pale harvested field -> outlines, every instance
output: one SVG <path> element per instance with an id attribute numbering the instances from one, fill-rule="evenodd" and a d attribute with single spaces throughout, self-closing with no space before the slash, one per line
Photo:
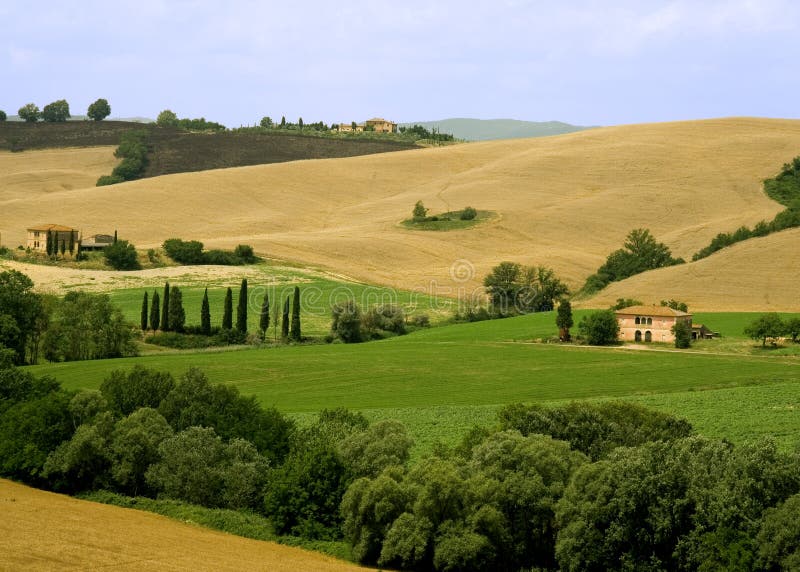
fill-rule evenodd
<path id="1" fill-rule="evenodd" d="M 198 571 L 268 571 L 275 572 L 316 571 L 357 571 L 363 568 L 316 553 L 272 543 L 247 539 L 177 522 L 155 514 L 94 503 L 38 490 L 0 479 L 0 571 L 75 571 L 107 569 L 111 570 Z"/>
<path id="2" fill-rule="evenodd" d="M 594 297 L 578 305 L 586 307 L 604 307 L 613 304 L 617 298 L 636 298 L 648 304 L 671 298 L 686 302 L 691 310 L 718 311 L 783 311 L 800 312 L 800 229 L 791 229 L 765 237 L 748 240 L 723 250 L 712 256 L 690 264 L 650 271 L 610 285 Z"/>
<path id="3" fill-rule="evenodd" d="M 55 193 L 67 192 L 93 186 L 101 175 L 109 175 L 118 161 L 113 155 L 115 147 L 76 148 L 30 151 L 15 153 L 0 150 L 0 204 L 36 196 L 51 196 Z M 0 220 L 5 219 L 4 208 L 0 212 Z"/>
<path id="4" fill-rule="evenodd" d="M 79 227 L 90 233 L 116 229 L 140 248 L 154 247 L 170 236 L 202 240 L 208 246 L 232 246 L 243 241 L 263 254 L 329 268 L 358 279 L 412 289 L 436 289 L 442 294 L 457 294 L 458 288 L 473 289 L 491 267 L 504 259 L 551 266 L 574 286 L 579 286 L 623 240 L 632 228 L 647 227 L 677 255 L 688 258 L 718 233 L 771 217 L 783 208 L 763 195 L 761 180 L 775 174 L 782 164 L 800 153 L 800 121 L 738 118 L 613 127 L 542 139 L 496 141 L 344 159 L 318 160 L 173 175 L 115 186 L 50 193 L 32 191 L 26 199 L 8 202 L 0 196 L 0 232 L 6 245 L 24 241 L 24 229 L 29 223 L 54 222 Z M 439 233 L 408 230 L 398 226 L 419 199 L 435 213 L 470 206 L 498 212 L 498 218 L 467 230 Z M 449 269 L 460 259 L 471 277 L 464 282 L 453 282 Z M 782 272 L 777 262 L 769 272 Z"/>

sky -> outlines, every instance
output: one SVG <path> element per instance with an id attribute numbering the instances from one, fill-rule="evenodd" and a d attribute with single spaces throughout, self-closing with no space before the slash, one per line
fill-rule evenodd
<path id="1" fill-rule="evenodd" d="M 42 106 L 57 99 L 67 99 L 73 115 L 84 114 L 90 102 L 103 96 L 111 103 L 113 117 L 155 117 L 162 109 L 171 109 L 181 117 L 203 117 L 233 127 L 258 123 L 263 116 L 325 123 L 359 121 L 378 116 L 401 122 L 436 120 L 450 117 L 509 118 L 536 121 L 558 120 L 580 125 L 607 125 L 730 116 L 800 117 L 800 2 L 789 0 L 672 1 L 380 0 L 230 0 L 214 2 L 179 0 L 41 1 L 0 0 L 0 108 L 10 115 L 29 101 Z"/>

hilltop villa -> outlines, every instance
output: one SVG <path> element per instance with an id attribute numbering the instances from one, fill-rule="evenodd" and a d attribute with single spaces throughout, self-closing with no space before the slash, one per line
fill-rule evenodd
<path id="1" fill-rule="evenodd" d="M 56 239 L 56 244 L 64 243 L 69 244 L 71 233 L 73 242 L 76 243 L 78 239 L 79 231 L 73 228 L 65 226 L 53 224 L 45 224 L 32 227 L 27 229 L 27 248 L 33 251 L 47 252 L 47 235 L 49 231 L 55 233 Z"/>
<path id="2" fill-rule="evenodd" d="M 374 118 L 355 125 L 351 124 L 342 123 L 338 125 L 338 130 L 342 132 L 355 132 L 372 131 L 382 133 L 392 133 L 397 132 L 397 124 L 382 118 Z"/>
<path id="3" fill-rule="evenodd" d="M 646 306 L 642 305 L 624 308 L 615 312 L 620 328 L 619 341 L 648 342 L 674 342 L 675 337 L 671 330 L 674 325 L 679 322 L 686 322 L 691 328 L 692 322 L 692 315 L 688 313 L 661 306 Z"/>

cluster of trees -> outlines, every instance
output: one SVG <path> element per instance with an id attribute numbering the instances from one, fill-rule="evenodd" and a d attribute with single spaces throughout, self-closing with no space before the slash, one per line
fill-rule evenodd
<path id="1" fill-rule="evenodd" d="M 64 122 L 71 118 L 69 104 L 66 100 L 62 99 L 50 103 L 46 105 L 40 110 L 38 106 L 34 103 L 29 103 L 21 107 L 18 111 L 18 115 L 23 121 L 34 123 L 40 120 L 47 122 Z M 87 116 L 94 121 L 100 121 L 107 117 L 111 111 L 110 105 L 106 99 L 101 98 L 89 105 L 87 112 Z M 7 118 L 5 111 L 0 111 L 0 121 L 5 121 Z"/>
<path id="2" fill-rule="evenodd" d="M 148 141 L 149 137 L 148 132 L 144 130 L 125 131 L 121 136 L 119 146 L 115 151 L 114 156 L 123 160 L 114 168 L 111 175 L 100 176 L 96 184 L 98 186 L 110 185 L 137 179 L 142 177 L 149 163 L 148 154 L 150 150 Z"/>
<path id="3" fill-rule="evenodd" d="M 777 214 L 772 221 L 768 222 L 763 220 L 759 222 L 751 229 L 745 225 L 730 233 L 721 233 L 712 239 L 711 243 L 693 255 L 692 260 L 698 260 L 704 258 L 725 247 L 750 238 L 760 237 L 789 228 L 800 227 L 800 157 L 795 157 L 792 162 L 784 165 L 781 171 L 776 177 L 764 180 L 764 190 L 769 197 L 787 207 L 784 211 Z"/>
<path id="4" fill-rule="evenodd" d="M 401 306 L 394 304 L 384 304 L 372 306 L 365 314 L 354 300 L 334 304 L 332 308 L 332 316 L 331 333 L 327 341 L 337 340 L 347 343 L 355 343 L 375 339 L 383 339 L 387 337 L 407 334 L 407 329 L 405 312 Z M 415 327 L 426 327 L 429 323 L 427 316 L 417 316 L 413 323 Z"/>
<path id="5" fill-rule="evenodd" d="M 62 233 L 48 229 L 46 236 L 46 253 L 48 257 L 57 258 L 60 253 L 63 258 L 68 251 L 71 256 L 80 256 L 80 240 L 77 231 L 71 231 L 67 238 L 60 238 Z"/>
<path id="6" fill-rule="evenodd" d="M 454 141 L 454 137 L 452 134 L 442 133 L 435 127 L 431 130 L 429 130 L 423 126 L 415 124 L 411 127 L 400 126 L 399 132 L 405 134 L 413 135 L 415 139 L 425 139 L 435 141 Z"/>
<path id="7" fill-rule="evenodd" d="M 328 131 L 332 129 L 337 129 L 337 123 L 330 123 L 330 127 L 321 121 L 313 123 L 305 123 L 301 116 L 296 123 L 287 122 L 285 116 L 282 116 L 280 122 L 276 123 L 268 116 L 264 116 L 259 123 L 260 127 L 268 129 L 297 130 Z"/>
<path id="8" fill-rule="evenodd" d="M 173 260 L 181 264 L 194 265 L 212 264 L 221 265 L 236 265 L 251 264 L 259 261 L 250 245 L 237 245 L 233 251 L 227 251 L 218 249 L 205 251 L 203 243 L 195 240 L 186 241 L 176 238 L 165 240 L 162 246 L 167 255 Z"/>
<path id="9" fill-rule="evenodd" d="M 557 301 L 569 295 L 569 288 L 557 277 L 552 269 L 542 266 L 525 266 L 512 262 L 500 262 L 484 279 L 484 286 L 489 297 L 489 314 L 498 317 L 553 310 Z"/>
<path id="10" fill-rule="evenodd" d="M 15 270 L 0 272 L 0 351 L 7 355 L 5 359 L 15 364 L 36 363 L 42 349 L 46 358 L 51 361 L 68 361 L 84 359 L 95 359 L 136 355 L 136 349 L 132 340 L 132 330 L 124 321 L 121 311 L 113 305 L 107 295 L 81 292 L 70 292 L 61 299 L 35 293 L 30 278 Z"/>
<path id="11" fill-rule="evenodd" d="M 613 281 L 618 281 L 642 272 L 662 267 L 680 264 L 686 262 L 681 258 L 673 258 L 670 250 L 665 244 L 657 242 L 647 229 L 633 229 L 627 236 L 622 249 L 612 252 L 597 272 L 588 278 L 583 288 L 585 293 L 593 293 L 600 290 Z"/>
<path id="12" fill-rule="evenodd" d="M 800 317 L 793 317 L 784 321 L 779 314 L 773 312 L 761 315 L 745 328 L 744 333 L 754 340 L 762 342 L 764 348 L 769 340 L 775 346 L 779 338 L 787 336 L 791 338 L 792 342 L 797 343 L 800 339 Z"/>
<path id="13" fill-rule="evenodd" d="M 473 220 L 479 215 L 476 209 L 470 206 L 465 207 L 464 209 L 455 213 L 447 213 L 444 215 L 439 215 L 427 216 L 428 210 L 424 205 L 422 201 L 417 201 L 412 211 L 412 221 L 416 223 L 446 220 L 451 220 L 451 215 L 458 216 L 458 220 Z"/>
<path id="14" fill-rule="evenodd" d="M 158 291 L 154 291 L 151 298 L 148 292 L 144 293 L 141 307 L 140 326 L 143 332 L 150 330 L 164 333 L 187 334 L 205 336 L 214 336 L 214 344 L 242 343 L 246 340 L 248 333 L 248 282 L 246 278 L 241 281 L 234 323 L 233 300 L 233 292 L 231 288 L 227 288 L 220 327 L 212 327 L 210 306 L 207 287 L 200 307 L 200 326 L 187 326 L 182 294 L 179 288 L 166 283 L 163 292 L 163 297 L 159 297 Z M 301 302 L 300 289 L 296 285 L 292 297 L 287 296 L 280 313 L 277 304 L 271 321 L 269 293 L 265 292 L 259 315 L 259 337 L 266 340 L 271 323 L 276 331 L 280 325 L 283 340 L 303 341 L 301 323 Z M 180 338 L 154 335 L 147 339 L 150 343 L 186 347 L 186 342 Z"/>
<path id="15" fill-rule="evenodd" d="M 183 118 L 179 119 L 173 111 L 168 109 L 160 112 L 155 123 L 160 126 L 175 127 L 192 131 L 225 131 L 226 127 L 220 123 L 208 121 L 204 118 L 195 119 Z"/>

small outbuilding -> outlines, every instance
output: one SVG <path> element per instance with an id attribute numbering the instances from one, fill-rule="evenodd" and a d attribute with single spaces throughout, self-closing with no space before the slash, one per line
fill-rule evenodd
<path id="1" fill-rule="evenodd" d="M 619 340 L 633 342 L 674 342 L 675 338 L 672 328 L 679 322 L 685 322 L 691 329 L 692 323 L 692 314 L 663 306 L 651 306 L 639 305 L 620 309 L 615 312 L 620 327 Z"/>
<path id="2" fill-rule="evenodd" d="M 113 235 L 103 234 L 95 234 L 83 239 L 81 243 L 81 251 L 101 251 L 112 244 L 114 239 Z"/>

